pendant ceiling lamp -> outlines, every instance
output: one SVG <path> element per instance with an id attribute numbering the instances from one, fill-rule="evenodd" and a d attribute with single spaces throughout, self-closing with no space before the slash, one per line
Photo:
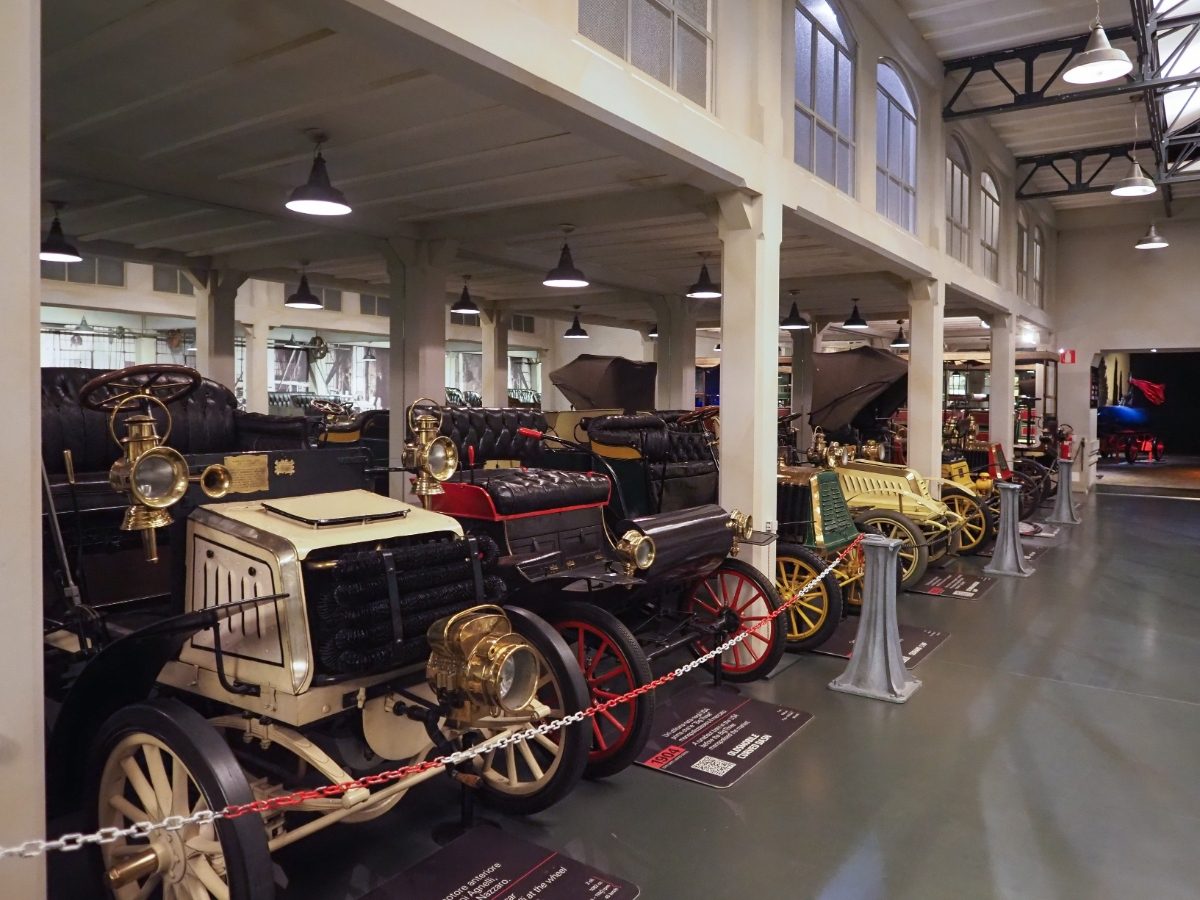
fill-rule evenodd
<path id="1" fill-rule="evenodd" d="M 649 339 L 653 340 L 659 338 L 659 333 L 658 324 L 654 323 L 651 327 L 647 335 Z"/>
<path id="2" fill-rule="evenodd" d="M 722 348 L 721 343 L 719 342 L 715 345 L 714 350 L 714 352 L 718 352 L 717 353 L 721 352 Z"/>
<path id="3" fill-rule="evenodd" d="M 563 337 L 567 339 L 585 339 L 589 338 L 588 332 L 581 326 L 578 313 L 579 306 L 575 307 L 576 312 L 571 325 L 564 333 Z"/>
<path id="4" fill-rule="evenodd" d="M 898 320 L 898 331 L 896 337 L 891 341 L 889 346 L 894 350 L 908 349 L 910 344 L 903 331 L 902 324 L 902 320 Z"/>
<path id="5" fill-rule="evenodd" d="M 46 236 L 41 245 L 39 259 L 43 261 L 69 263 L 82 261 L 82 257 L 74 246 L 68 242 L 64 234 L 58 214 L 65 204 L 58 202 L 52 202 L 55 214 Z"/>
<path id="6" fill-rule="evenodd" d="M 328 135 L 317 133 L 312 135 L 315 143 L 314 157 L 307 182 L 294 189 L 285 205 L 287 209 L 301 214 L 317 216 L 337 216 L 349 214 L 352 210 L 342 192 L 332 185 L 327 171 L 326 163 L 320 149 Z"/>
<path id="7" fill-rule="evenodd" d="M 575 266 L 566 238 L 575 228 L 571 225 L 563 225 L 564 240 L 557 265 L 547 273 L 543 281 L 543 285 L 549 287 L 580 288 L 589 286 L 589 282 L 583 272 Z"/>
<path id="8" fill-rule="evenodd" d="M 857 299 L 854 299 L 852 312 L 850 316 L 843 322 L 842 327 L 846 329 L 857 330 L 864 330 L 869 327 L 867 322 L 860 315 L 857 305 Z"/>
<path id="9" fill-rule="evenodd" d="M 363 362 L 373 362 L 377 360 L 377 358 L 373 347 L 367 346 L 363 356 Z"/>
<path id="10" fill-rule="evenodd" d="M 468 285 L 471 276 L 468 275 L 464 277 L 464 285 L 460 296 L 451 307 L 451 312 L 463 315 L 479 316 L 480 310 L 471 297 Z"/>
<path id="11" fill-rule="evenodd" d="M 780 329 L 792 331 L 809 330 L 811 326 L 808 320 L 799 314 L 796 302 L 793 301 L 791 308 L 788 314 L 780 323 Z"/>
<path id="12" fill-rule="evenodd" d="M 288 296 L 284 303 L 287 308 L 311 310 L 325 308 L 322 298 L 313 293 L 309 285 L 306 275 L 303 270 L 307 263 L 302 263 L 301 276 L 296 292 Z"/>
<path id="13" fill-rule="evenodd" d="M 1169 246 L 1169 242 L 1158 234 L 1155 224 L 1151 223 L 1147 232 L 1135 245 L 1135 249 L 1146 250 L 1161 249 Z"/>
<path id="14" fill-rule="evenodd" d="M 708 271 L 706 262 L 709 253 L 701 253 L 702 264 L 698 279 L 687 291 L 686 296 L 691 299 L 717 299 L 722 297 L 722 293 L 718 285 L 712 281 Z"/>
<path id="15" fill-rule="evenodd" d="M 1140 164 L 1132 154 L 1137 151 L 1138 127 L 1138 112 L 1136 104 L 1134 110 L 1134 140 L 1131 155 L 1132 165 L 1130 175 L 1116 183 L 1111 190 L 1112 196 L 1127 197 L 1147 196 L 1155 193 L 1157 189 L 1154 181 L 1147 177 Z"/>
<path id="16" fill-rule="evenodd" d="M 1061 76 L 1063 81 L 1073 84 L 1095 84 L 1110 81 L 1128 74 L 1133 70 L 1133 64 L 1129 57 L 1122 49 L 1112 48 L 1100 20 L 1100 3 L 1096 1 L 1096 16 L 1092 24 L 1090 34 L 1084 51 L 1075 56 Z"/>

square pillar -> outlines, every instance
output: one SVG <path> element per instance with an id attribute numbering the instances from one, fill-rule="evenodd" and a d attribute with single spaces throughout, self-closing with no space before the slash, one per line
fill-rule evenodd
<path id="1" fill-rule="evenodd" d="M 1010 464 L 1014 463 L 1014 433 L 1015 405 L 1013 387 L 1017 341 L 1014 317 L 1009 314 L 996 314 L 990 317 L 990 345 L 991 349 L 988 404 L 989 414 L 989 443 L 1001 443 Z"/>
<path id="2" fill-rule="evenodd" d="M 269 326 L 265 320 L 244 326 L 245 344 L 244 367 L 244 389 L 245 407 L 248 412 L 265 413 L 269 411 L 268 373 L 271 362 L 268 339 L 269 335 Z"/>
<path id="3" fill-rule="evenodd" d="M 508 344 L 509 318 L 501 309 L 494 308 L 482 310 L 480 317 L 482 337 L 482 386 L 483 402 L 485 407 L 508 407 L 508 383 L 509 377 Z"/>
<path id="4" fill-rule="evenodd" d="M 792 374 L 790 412 L 806 414 L 794 422 L 796 446 L 804 451 L 811 443 L 812 429 L 807 417 L 812 411 L 812 393 L 815 374 L 814 339 L 815 322 L 813 328 L 790 331 L 792 345 L 791 368 Z"/>
<path id="5" fill-rule="evenodd" d="M 931 278 L 911 281 L 909 294 L 910 308 L 910 339 L 907 412 L 908 418 L 908 463 L 924 477 L 940 476 L 942 446 L 945 288 L 943 282 Z"/>
<path id="6" fill-rule="evenodd" d="M 40 118 L 41 3 L 37 0 L 0 4 L 0 108 L 5 126 L 0 133 L 0 158 L 4 159 L 8 180 L 4 215 L 0 217 L 0 269 L 4 274 L 7 298 L 4 321 L 8 341 L 0 360 L 0 376 L 16 406 L 6 423 L 0 478 L 7 527 L 0 545 L 0 569 L 8 585 L 0 643 L 0 672 L 5 688 L 0 694 L 0 773 L 5 809 L 0 821 L 0 845 L 10 846 L 45 834 L 44 797 L 44 723 L 42 671 L 42 576 L 40 440 L 41 416 L 39 316 L 41 283 L 38 263 L 41 223 Z M 4 896 L 30 898 L 45 896 L 45 858 L 4 860 Z"/>
<path id="7" fill-rule="evenodd" d="M 654 342 L 654 359 L 657 363 L 656 402 L 657 409 L 692 409 L 695 405 L 696 320 L 692 303 L 686 298 L 655 298 L 652 304 L 658 319 L 659 336 Z"/>
<path id="8" fill-rule="evenodd" d="M 235 382 L 235 343 L 236 321 L 235 307 L 238 290 L 247 279 L 247 274 L 230 270 L 214 271 L 210 273 L 207 291 L 199 293 L 196 298 L 196 318 L 197 344 L 196 365 L 201 374 L 233 390 Z"/>
<path id="9" fill-rule="evenodd" d="M 417 242 L 400 252 L 388 245 L 384 252 L 389 274 L 391 306 L 389 329 L 390 340 L 389 399 L 391 410 L 389 436 L 392 461 L 399 460 L 406 438 L 406 411 L 409 404 L 423 397 L 440 404 L 445 404 L 446 288 L 450 264 L 456 252 L 456 244 L 446 241 Z M 390 492 L 393 497 L 405 497 L 409 476 L 404 473 L 391 473 Z"/>
<path id="10" fill-rule="evenodd" d="M 718 228 L 722 243 L 722 315 L 721 420 L 724 447 L 719 500 L 726 509 L 737 508 L 752 515 L 758 527 L 774 529 L 776 517 L 776 457 L 779 290 L 779 269 L 782 232 L 782 208 L 777 198 L 733 192 L 719 196 Z M 757 548 L 747 555 L 763 572 L 773 572 L 772 551 Z"/>

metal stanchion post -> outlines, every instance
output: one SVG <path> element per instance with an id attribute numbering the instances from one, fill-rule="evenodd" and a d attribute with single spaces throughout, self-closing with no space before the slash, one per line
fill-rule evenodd
<path id="1" fill-rule="evenodd" d="M 984 574 L 1027 577 L 1035 571 L 1025 560 L 1020 536 L 1018 510 L 1020 486 L 1015 483 L 1000 481 L 995 484 L 1000 491 L 1000 522 L 991 562 L 983 570 Z"/>
<path id="2" fill-rule="evenodd" d="M 1072 500 L 1072 481 L 1073 459 L 1061 459 L 1058 461 L 1059 477 L 1058 488 L 1055 507 L 1053 513 L 1047 517 L 1047 522 L 1058 524 L 1082 524 Z"/>
<path id="3" fill-rule="evenodd" d="M 905 667 L 900 643 L 896 610 L 896 570 L 901 541 L 869 533 L 863 540 L 866 562 L 864 597 L 857 634 L 849 664 L 843 674 L 829 684 L 829 689 L 902 704 L 921 686 L 921 682 L 913 677 Z"/>

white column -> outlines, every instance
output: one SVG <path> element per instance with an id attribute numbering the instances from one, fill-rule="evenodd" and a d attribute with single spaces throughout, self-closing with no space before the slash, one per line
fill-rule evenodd
<path id="1" fill-rule="evenodd" d="M 908 463 L 922 475 L 928 477 L 940 475 L 942 440 L 944 309 L 945 288 L 943 282 L 931 279 L 916 279 L 910 284 L 910 343 L 908 382 Z"/>
<path id="2" fill-rule="evenodd" d="M 391 289 L 389 400 L 391 410 L 389 434 L 392 461 L 399 459 L 406 437 L 406 412 L 408 405 L 424 396 L 440 404 L 445 403 L 446 284 L 456 247 L 451 241 L 417 242 L 401 254 L 389 247 L 385 252 Z M 403 497 L 409 477 L 403 473 L 393 473 L 390 484 L 392 497 Z"/>
<path id="3" fill-rule="evenodd" d="M 245 348 L 244 365 L 245 383 L 244 387 L 246 408 L 248 412 L 265 413 L 269 412 L 268 369 L 270 364 L 270 351 L 268 346 L 269 326 L 265 319 L 243 326 L 245 335 Z"/>
<path id="4" fill-rule="evenodd" d="M 135 342 L 135 362 L 138 364 L 148 364 L 155 363 L 157 359 L 157 341 L 155 336 L 139 336 Z"/>
<path id="5" fill-rule="evenodd" d="M 805 329 L 790 331 L 792 344 L 791 369 L 792 374 L 791 391 L 791 413 L 805 413 L 793 423 L 796 433 L 796 446 L 803 450 L 811 444 L 812 430 L 807 417 L 812 411 L 812 392 L 815 373 L 814 344 L 814 329 Z"/>
<path id="6" fill-rule="evenodd" d="M 759 527 L 774 527 L 776 516 L 776 414 L 780 247 L 782 234 L 782 208 L 776 195 L 750 197 L 738 191 L 719 196 L 719 231 L 722 242 L 722 324 L 721 419 L 724 451 L 720 495 L 722 506 L 750 513 Z M 770 553 L 755 551 L 750 557 L 763 571 L 772 572 Z"/>
<path id="7" fill-rule="evenodd" d="M 508 342 L 509 318 L 501 309 L 494 308 L 482 310 L 480 317 L 481 321 L 483 368 L 483 402 L 485 407 L 508 407 Z"/>
<path id="8" fill-rule="evenodd" d="M 1013 445 L 1015 416 L 1013 386 L 1016 355 L 1016 333 L 1014 317 L 1010 314 L 993 314 L 990 320 L 990 343 L 991 351 L 988 406 L 989 410 L 989 443 L 1001 443 L 1010 464 L 1014 461 Z"/>
<path id="9" fill-rule="evenodd" d="M 655 342 L 654 357 L 657 364 L 656 388 L 658 409 L 692 409 L 695 404 L 696 320 L 691 301 L 681 298 L 657 298 L 652 304 L 657 315 L 659 336 Z"/>
<path id="10" fill-rule="evenodd" d="M 232 389 L 235 383 L 235 361 L 236 301 L 238 290 L 248 277 L 243 273 L 230 270 L 219 271 L 215 270 L 210 273 L 208 291 L 196 294 L 197 368 L 203 375 Z"/>
<path id="11" fill-rule="evenodd" d="M 0 217 L 0 265 L 9 299 L 4 319 L 8 340 L 0 361 L 0 376 L 16 408 L 7 421 L 0 478 L 7 527 L 0 545 L 0 569 L 8 586 L 0 641 L 0 783 L 5 815 L 0 816 L 0 844 L 10 846 L 45 834 L 43 750 L 42 623 L 40 425 L 39 330 L 40 284 L 37 256 L 40 227 L 40 0 L 0 4 L 0 107 L 5 127 L 0 132 L 0 155 L 6 166 L 5 214 Z M 44 858 L 5 860 L 4 865 L 4 895 L 14 897 L 45 896 Z"/>

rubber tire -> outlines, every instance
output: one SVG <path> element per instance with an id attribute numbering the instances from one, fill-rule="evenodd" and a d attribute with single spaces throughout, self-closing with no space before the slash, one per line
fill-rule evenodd
<path id="1" fill-rule="evenodd" d="M 955 498 L 956 503 L 963 504 L 968 507 L 977 509 L 982 519 L 983 528 L 979 538 L 974 544 L 967 546 L 960 545 L 960 553 L 967 555 L 975 555 L 988 546 L 995 532 L 996 524 L 993 520 L 993 513 L 991 508 L 976 495 L 972 495 L 958 487 L 944 485 L 942 489 L 942 499 L 944 503 L 949 496 Z M 960 543 L 965 532 L 960 529 Z"/>
<path id="2" fill-rule="evenodd" d="M 1155 462 L 1161 462 L 1165 455 L 1165 443 L 1156 439 L 1152 445 L 1152 457 Z"/>
<path id="3" fill-rule="evenodd" d="M 571 600 L 555 604 L 551 613 L 546 617 L 567 643 L 569 651 L 575 651 L 575 643 L 565 630 L 569 623 L 578 622 L 589 626 L 604 635 L 632 672 L 633 682 L 628 689 L 648 684 L 654 677 L 642 645 L 628 628 L 612 614 L 591 603 Z M 585 777 L 596 779 L 612 776 L 632 764 L 641 752 L 650 735 L 653 724 L 655 705 L 655 692 L 646 692 L 633 701 L 633 719 L 626 738 L 619 746 L 602 754 L 594 749 L 589 750 Z M 605 699 L 596 696 L 589 687 L 589 703 L 601 702 Z M 593 735 L 592 747 L 594 748 L 594 729 L 589 723 L 589 729 Z M 578 664 L 578 651 L 572 654 Z"/>
<path id="4" fill-rule="evenodd" d="M 1039 484 L 1043 501 L 1047 500 L 1054 495 L 1056 487 L 1051 480 L 1051 472 L 1049 468 L 1033 459 L 1027 458 L 1021 458 L 1016 461 L 1014 468 L 1033 479 Z"/>
<path id="5" fill-rule="evenodd" d="M 1043 497 L 1041 485 L 1024 473 L 1015 470 L 1012 474 L 1013 483 L 1019 484 L 1021 488 L 1019 496 L 1019 519 L 1023 521 L 1027 520 L 1035 514 L 1042 503 Z"/>
<path id="6" fill-rule="evenodd" d="M 558 768 L 543 787 L 531 794 L 515 795 L 504 793 L 485 779 L 480 792 L 483 800 L 491 807 L 512 815 L 527 815 L 542 811 L 565 797 L 582 778 L 590 745 L 590 727 L 586 720 L 560 729 L 562 749 Z M 564 641 L 551 625 L 540 617 L 520 607 L 504 607 L 514 631 L 529 640 L 546 661 L 558 683 L 564 713 L 568 715 L 586 708 L 589 704 L 589 693 L 583 675 Z"/>
<path id="7" fill-rule="evenodd" d="M 186 766 L 213 811 L 255 800 L 242 769 L 222 735 L 196 711 L 176 699 L 160 698 L 130 705 L 113 714 L 102 726 L 91 747 L 87 765 L 88 831 L 98 828 L 98 801 L 99 783 L 105 762 L 117 744 L 132 733 L 144 733 L 157 739 L 170 748 Z M 248 814 L 237 818 L 217 820 L 215 829 L 224 854 L 231 900 L 271 900 L 275 895 L 274 870 L 261 815 Z M 103 865 L 98 849 L 94 857 L 103 877 Z"/>
<path id="8" fill-rule="evenodd" d="M 781 660 L 787 647 L 786 626 L 781 622 L 782 614 L 771 623 L 768 649 L 753 667 L 743 672 L 732 672 L 724 668 L 721 675 L 725 681 L 743 683 L 759 680 L 774 670 Z M 753 582 L 766 599 L 770 612 L 781 609 L 782 603 L 773 585 L 757 568 L 729 556 L 714 572 L 696 584 L 692 595 L 710 578 L 722 571 L 732 571 Z M 705 651 L 692 643 L 688 647 L 693 656 L 701 656 Z M 707 664 L 710 671 L 723 661 L 719 658 Z M 689 603 L 692 597 L 687 596 L 684 602 Z"/>
<path id="9" fill-rule="evenodd" d="M 825 591 L 826 603 L 824 618 L 812 633 L 802 638 L 791 638 L 791 612 L 783 614 L 789 623 L 785 631 L 787 650 L 813 649 L 824 643 L 837 627 L 843 616 L 843 599 L 840 585 L 835 574 L 831 572 L 822 579 L 821 584 Z M 779 566 L 781 560 L 792 559 L 808 570 L 804 577 L 805 583 L 825 569 L 829 562 L 801 544 L 780 542 L 776 547 L 777 571 L 776 588 L 782 602 L 787 602 L 779 585 Z M 813 596 L 811 591 L 807 596 Z"/>
<path id="10" fill-rule="evenodd" d="M 901 589 L 913 588 L 922 579 L 927 570 L 929 562 L 928 546 L 922 531 L 912 520 L 900 513 L 889 510 L 871 509 L 855 517 L 855 523 L 860 531 L 866 530 L 864 526 L 875 525 L 882 532 L 883 528 L 876 523 L 889 522 L 889 530 L 894 532 L 897 528 L 908 532 L 909 539 L 900 538 L 906 545 L 914 548 L 914 563 L 907 573 L 902 561 L 898 567 L 901 572 Z"/>
<path id="11" fill-rule="evenodd" d="M 1136 463 L 1139 456 L 1139 450 L 1135 442 L 1131 440 L 1126 442 L 1124 449 L 1124 456 L 1127 463 L 1132 465 Z"/>

